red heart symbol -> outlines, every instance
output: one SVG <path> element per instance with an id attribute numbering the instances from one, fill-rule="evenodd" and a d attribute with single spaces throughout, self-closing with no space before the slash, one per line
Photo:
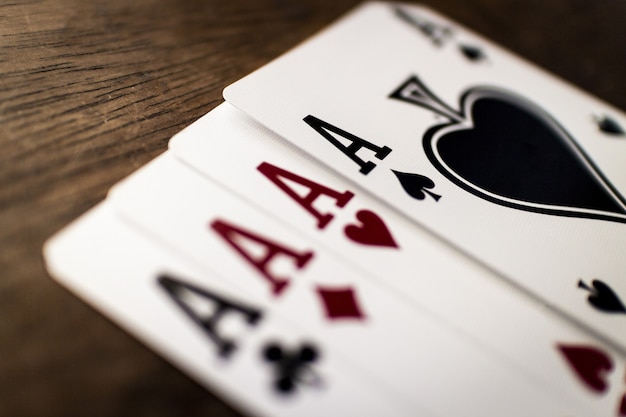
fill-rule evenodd
<path id="1" fill-rule="evenodd" d="M 607 354 L 596 348 L 589 346 L 558 345 L 558 347 L 580 378 L 584 381 L 588 388 L 598 393 L 606 391 L 608 387 L 607 377 L 607 373 L 613 369 L 613 362 Z"/>
<path id="2" fill-rule="evenodd" d="M 372 211 L 366 210 L 361 210 L 356 213 L 356 217 L 361 223 L 361 225 L 347 225 L 344 230 L 347 237 L 355 242 L 367 245 L 398 247 L 391 234 L 382 219 Z"/>

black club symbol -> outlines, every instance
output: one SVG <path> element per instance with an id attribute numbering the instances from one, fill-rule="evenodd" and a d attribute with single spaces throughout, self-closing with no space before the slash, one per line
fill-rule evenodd
<path id="1" fill-rule="evenodd" d="M 317 350 L 314 346 L 305 343 L 301 345 L 299 349 L 288 350 L 284 349 L 277 343 L 270 343 L 264 348 L 263 353 L 264 359 L 273 364 L 276 377 L 274 384 L 275 389 L 282 394 L 286 394 L 293 393 L 296 388 L 296 384 L 319 385 L 321 379 L 309 365 L 313 363 L 319 358 L 319 354 Z"/>

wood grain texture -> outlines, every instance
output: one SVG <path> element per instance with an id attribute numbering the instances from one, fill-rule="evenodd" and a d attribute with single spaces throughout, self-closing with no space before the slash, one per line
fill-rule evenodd
<path id="1" fill-rule="evenodd" d="M 237 416 L 237 412 L 187 378 L 49 278 L 43 267 L 41 249 L 45 239 L 105 197 L 109 187 L 166 149 L 168 138 L 221 102 L 221 89 L 316 32 L 356 4 L 350 0 L 307 0 L 300 2 L 273 0 L 242 1 L 160 0 L 6 0 L 0 6 L 0 267 L 0 416 Z M 626 56 L 624 52 L 626 4 L 623 0 L 558 0 L 542 1 L 434 0 L 423 2 L 622 109 L 626 109 Z"/>

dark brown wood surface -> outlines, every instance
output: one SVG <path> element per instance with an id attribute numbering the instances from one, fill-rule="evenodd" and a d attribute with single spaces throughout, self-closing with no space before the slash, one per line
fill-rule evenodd
<path id="1" fill-rule="evenodd" d="M 294 2 L 281 0 L 231 1 L 172 0 L 4 0 L 0 4 L 0 416 L 236 416 L 236 409 L 224 404 L 49 278 L 44 268 L 41 251 L 45 239 L 104 198 L 109 187 L 165 150 L 169 137 L 220 103 L 222 88 L 305 39 L 355 5 L 353 0 L 309 0 Z M 626 109 L 626 35 L 626 2 L 622 0 L 444 0 L 423 2 L 622 109 Z"/>

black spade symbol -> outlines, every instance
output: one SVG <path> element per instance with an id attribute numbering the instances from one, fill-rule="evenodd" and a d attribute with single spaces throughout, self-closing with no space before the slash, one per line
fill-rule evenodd
<path id="1" fill-rule="evenodd" d="M 615 136 L 624 136 L 626 133 L 619 123 L 617 123 L 612 117 L 604 116 L 596 119 L 597 124 L 599 129 L 603 132 L 610 135 Z"/>
<path id="2" fill-rule="evenodd" d="M 484 60 L 486 56 L 481 47 L 474 46 L 465 44 L 459 44 L 459 48 L 462 53 L 467 59 L 471 61 L 476 62 Z"/>
<path id="3" fill-rule="evenodd" d="M 516 94 L 500 89 L 481 87 L 466 90 L 461 99 L 461 112 L 455 111 L 434 95 L 417 77 L 412 76 L 392 93 L 390 97 L 429 109 L 448 118 L 449 122 L 429 129 L 424 136 L 423 145 L 428 159 L 446 177 L 460 187 L 486 200 L 509 207 L 545 214 L 600 219 L 626 223 L 626 202 L 574 140 L 550 115 L 533 103 Z"/>
<path id="4" fill-rule="evenodd" d="M 441 196 L 429 190 L 435 187 L 435 183 L 430 178 L 417 174 L 400 172 L 395 170 L 391 170 L 398 179 L 405 192 L 415 199 L 422 200 L 428 195 L 432 197 L 436 201 L 440 200 Z"/>
<path id="5" fill-rule="evenodd" d="M 577 286 L 592 293 L 587 298 L 589 303 L 597 309 L 604 312 L 626 314 L 626 308 L 615 293 L 607 284 L 600 280 L 593 280 L 592 283 L 593 288 L 591 288 L 580 279 Z"/>

